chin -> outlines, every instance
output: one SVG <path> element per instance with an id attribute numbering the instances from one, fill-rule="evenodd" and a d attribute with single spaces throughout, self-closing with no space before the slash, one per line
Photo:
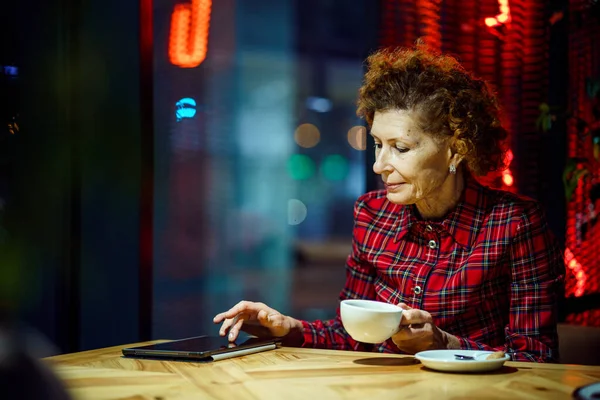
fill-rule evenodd
<path id="1" fill-rule="evenodd" d="M 387 192 L 386 196 L 389 201 L 395 204 L 401 205 L 405 205 L 413 203 L 412 201 L 405 196 L 399 193 L 397 193 Z"/>

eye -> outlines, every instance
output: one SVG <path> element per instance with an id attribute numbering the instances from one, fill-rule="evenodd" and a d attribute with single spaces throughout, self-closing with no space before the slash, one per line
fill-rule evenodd
<path id="1" fill-rule="evenodd" d="M 374 147 L 375 150 L 380 150 L 381 148 L 381 143 L 375 143 L 373 147 Z"/>
<path id="2" fill-rule="evenodd" d="M 396 147 L 395 149 L 399 152 L 401 153 L 405 153 L 409 151 L 410 149 L 402 147 Z"/>

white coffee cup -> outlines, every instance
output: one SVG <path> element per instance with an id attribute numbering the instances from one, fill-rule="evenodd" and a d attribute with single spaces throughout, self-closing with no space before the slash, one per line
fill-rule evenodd
<path id="1" fill-rule="evenodd" d="M 345 329 L 352 338 L 360 342 L 377 344 L 378 343 L 383 343 L 399 330 L 403 310 L 398 306 L 388 303 L 370 300 L 354 299 L 342 300 L 340 307 L 340 312 L 342 323 Z"/>

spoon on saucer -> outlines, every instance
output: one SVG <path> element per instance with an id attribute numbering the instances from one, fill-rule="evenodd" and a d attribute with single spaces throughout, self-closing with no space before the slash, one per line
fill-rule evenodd
<path id="1" fill-rule="evenodd" d="M 505 354 L 503 351 L 497 351 L 495 352 L 490 354 L 484 359 L 486 360 L 499 359 L 504 358 Z M 458 354 L 454 355 L 457 360 L 475 360 L 475 357 L 471 356 L 464 355 Z"/>

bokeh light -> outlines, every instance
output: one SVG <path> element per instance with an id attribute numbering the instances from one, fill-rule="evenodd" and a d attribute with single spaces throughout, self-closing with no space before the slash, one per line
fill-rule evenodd
<path id="1" fill-rule="evenodd" d="M 299 125 L 294 134 L 294 139 L 296 143 L 300 146 L 304 148 L 311 148 L 315 146 L 319 143 L 320 139 L 320 132 L 318 128 L 312 124 L 307 123 Z"/>
<path id="2" fill-rule="evenodd" d="M 289 159 L 287 165 L 288 172 L 292 179 L 297 180 L 305 180 L 310 178 L 314 175 L 316 167 L 314 161 L 309 157 L 305 155 L 299 154 L 293 154 Z"/>
<path id="3" fill-rule="evenodd" d="M 196 108 L 197 104 L 194 98 L 183 98 L 176 102 L 176 117 L 178 122 L 185 118 L 193 118 L 196 114 Z"/>
<path id="4" fill-rule="evenodd" d="M 194 68 L 201 64 L 205 59 L 207 54 L 209 30 L 211 17 L 212 0 L 192 0 L 191 3 L 175 4 L 171 19 L 171 23 L 168 52 L 171 63 L 182 68 Z"/>
<path id="5" fill-rule="evenodd" d="M 565 248 L 564 257 L 565 262 L 569 268 L 575 276 L 576 280 L 576 289 L 574 293 L 574 297 L 580 297 L 584 294 L 586 285 L 587 277 L 583 268 L 581 264 L 577 260 L 571 251 L 568 247 Z"/>
<path id="6" fill-rule="evenodd" d="M 348 131 L 347 136 L 348 142 L 352 148 L 362 151 L 366 150 L 367 132 L 366 127 L 362 126 L 354 126 Z"/>
<path id="7" fill-rule="evenodd" d="M 345 179 L 348 173 L 349 165 L 348 167 L 348 162 L 344 157 L 340 155 L 334 154 L 335 155 L 330 155 L 324 158 L 321 167 L 321 171 L 324 177 L 329 180 L 334 181 L 339 181 Z"/>
<path id="8" fill-rule="evenodd" d="M 306 107 L 311 110 L 321 113 L 330 112 L 333 106 L 330 99 L 319 97 L 308 97 L 306 100 Z"/>
<path id="9" fill-rule="evenodd" d="M 485 24 L 489 27 L 493 27 L 497 25 L 498 25 L 498 21 L 493 17 L 488 17 L 486 18 L 485 19 Z"/>
<path id="10" fill-rule="evenodd" d="M 498 15 L 497 20 L 498 22 L 502 23 L 506 23 L 508 20 L 508 15 L 504 14 L 500 14 L 502 15 Z"/>
<path id="11" fill-rule="evenodd" d="M 514 155 L 511 149 L 509 149 L 506 154 L 506 160 L 507 164 L 510 164 L 514 158 Z"/>
<path id="12" fill-rule="evenodd" d="M 297 225 L 301 223 L 306 219 L 307 213 L 307 208 L 305 204 L 301 201 L 297 199 L 289 199 L 288 202 L 288 225 Z"/>

